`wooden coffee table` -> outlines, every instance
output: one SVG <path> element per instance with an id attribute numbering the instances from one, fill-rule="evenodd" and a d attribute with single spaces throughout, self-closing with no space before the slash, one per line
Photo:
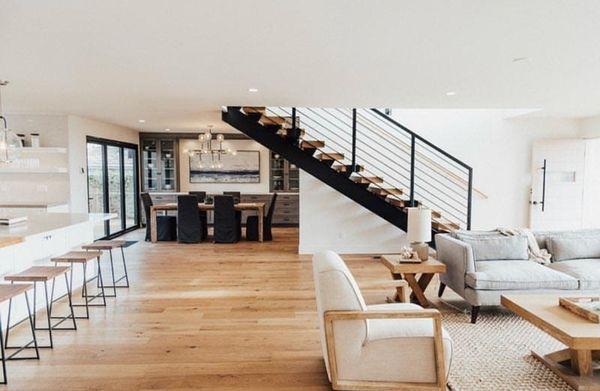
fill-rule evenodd
<path id="1" fill-rule="evenodd" d="M 390 271 L 394 280 L 406 280 L 412 290 L 411 301 L 417 301 L 422 307 L 429 307 L 430 303 L 425 296 L 424 292 L 436 273 L 446 273 L 446 265 L 432 258 L 426 261 L 418 263 L 400 263 L 400 255 L 382 255 L 382 262 Z M 395 300 L 400 302 L 404 296 L 403 288 L 398 287 Z M 417 281 L 417 274 L 420 274 L 420 276 Z"/>
<path id="2" fill-rule="evenodd" d="M 600 390 L 600 375 L 594 375 L 595 366 L 592 359 L 600 359 L 600 325 L 578 316 L 559 306 L 559 296 L 566 296 L 572 297 L 578 295 L 565 291 L 565 295 L 509 295 L 500 297 L 502 305 L 509 309 L 567 346 L 569 348 L 545 355 L 532 351 L 532 354 L 576 390 Z"/>

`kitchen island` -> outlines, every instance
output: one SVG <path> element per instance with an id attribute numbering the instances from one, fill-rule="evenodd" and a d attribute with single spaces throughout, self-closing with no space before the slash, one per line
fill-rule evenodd
<path id="1" fill-rule="evenodd" d="M 27 221 L 10 226 L 0 226 L 0 279 L 7 274 L 20 272 L 32 266 L 51 265 L 50 258 L 67 252 L 84 244 L 94 242 L 94 224 L 111 218 L 115 215 L 107 214 L 40 213 L 27 214 Z M 19 320 L 24 319 L 26 315 L 25 303 L 18 301 L 13 304 L 12 319 Z M 55 297 L 60 297 L 66 293 L 66 287 L 63 279 L 57 279 L 55 290 Z M 73 278 L 74 289 L 82 285 L 82 268 L 75 268 Z M 45 298 L 40 293 L 36 299 L 38 310 L 44 308 Z M 7 306 L 3 305 L 0 309 L 2 316 L 6 315 Z M 94 268 L 90 268 L 88 278 L 94 274 Z"/>

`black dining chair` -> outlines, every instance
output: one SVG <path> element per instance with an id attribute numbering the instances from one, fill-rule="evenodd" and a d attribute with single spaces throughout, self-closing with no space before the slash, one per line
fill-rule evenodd
<path id="1" fill-rule="evenodd" d="M 177 240 L 177 216 L 166 216 L 157 215 L 157 237 L 158 241 L 173 241 Z M 140 195 L 144 209 L 146 220 L 146 232 L 145 241 L 150 241 L 151 239 L 150 209 L 153 204 L 151 197 L 148 193 L 142 193 Z"/>
<path id="2" fill-rule="evenodd" d="M 241 199 L 241 192 L 235 191 L 224 191 L 222 195 L 231 196 L 234 198 L 234 203 L 239 203 Z"/>
<path id="3" fill-rule="evenodd" d="M 272 220 L 276 202 L 277 197 L 277 193 L 274 193 L 271 199 L 269 209 L 266 215 L 263 219 L 263 241 L 272 241 Z M 248 217 L 246 221 L 246 239 L 250 240 L 259 241 L 259 224 L 258 216 L 254 215 Z"/>
<path id="4" fill-rule="evenodd" d="M 179 243 L 199 243 L 205 239 L 202 221 L 198 212 L 198 198 L 194 195 L 180 195 L 177 199 L 178 208 L 177 209 L 177 235 Z"/>
<path id="5" fill-rule="evenodd" d="M 234 201 L 232 196 L 219 195 L 214 197 L 214 243 L 235 243 L 241 239 L 241 219 L 235 210 Z"/>
<path id="6" fill-rule="evenodd" d="M 199 210 L 199 214 L 202 225 L 203 233 L 203 240 L 208 237 L 208 213 L 207 211 Z M 189 193 L 190 195 L 194 195 L 198 198 L 198 203 L 204 203 L 206 200 L 206 195 L 207 195 L 205 191 L 190 191 Z"/>

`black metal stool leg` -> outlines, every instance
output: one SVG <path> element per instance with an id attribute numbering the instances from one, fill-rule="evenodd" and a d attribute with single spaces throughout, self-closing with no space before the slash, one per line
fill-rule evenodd
<path id="1" fill-rule="evenodd" d="M 28 313 L 29 323 L 30 323 L 33 340 L 34 346 L 36 353 L 36 357 L 34 358 L 38 359 L 40 358 L 39 353 L 38 345 L 36 336 L 35 331 L 34 323 L 33 323 L 31 314 L 31 310 L 28 297 L 27 292 L 24 292 Z"/>
<path id="2" fill-rule="evenodd" d="M 32 335 L 32 340 L 25 344 L 21 346 L 13 346 L 15 347 L 8 346 L 8 339 L 3 349 L 17 349 L 16 351 L 5 357 L 4 361 L 9 360 L 24 360 L 39 359 L 39 349 L 35 332 L 35 328 L 34 323 L 32 317 L 31 308 L 27 292 L 23 292 L 25 299 L 27 307 L 29 324 L 30 324 Z M 18 354 L 24 350 L 34 348 L 36 353 L 35 357 L 14 357 Z M 7 323 L 7 332 L 10 328 L 10 323 Z M 32 343 L 34 346 L 30 346 Z"/>
<path id="3" fill-rule="evenodd" d="M 126 283 L 126 285 L 122 287 L 130 288 L 128 287 L 130 286 L 129 284 L 128 273 L 126 263 L 123 246 L 121 246 L 120 249 L 121 249 L 122 261 L 123 261 L 124 275 Z"/>
<path id="4" fill-rule="evenodd" d="M 4 346 L 8 347 L 8 340 L 10 328 L 10 319 L 12 306 L 12 302 L 13 298 L 9 299 L 9 304 L 7 318 L 7 329 L 5 334 L 4 337 L 5 338 L 3 344 Z"/>
<path id="5" fill-rule="evenodd" d="M 101 292 L 102 292 L 101 296 L 103 300 L 103 306 L 106 306 L 106 296 L 105 292 L 103 279 L 101 270 L 100 261 L 100 257 L 101 256 L 97 257 L 98 271 L 98 276 L 100 281 L 101 287 Z"/>
<path id="6" fill-rule="evenodd" d="M 4 342 L 4 338 L 2 330 L 2 326 L 1 317 L 0 319 L 0 347 L 2 364 L 2 368 L 3 376 L 2 381 L 0 381 L 0 384 L 7 384 L 7 375 L 6 366 Z"/>
<path id="7" fill-rule="evenodd" d="M 47 321 L 48 327 L 48 332 L 50 344 L 49 345 L 50 348 L 53 348 L 53 337 L 52 333 L 51 316 L 52 307 L 51 306 L 51 302 L 50 298 L 48 294 L 47 281 L 44 281 L 45 298 L 46 302 Z"/>

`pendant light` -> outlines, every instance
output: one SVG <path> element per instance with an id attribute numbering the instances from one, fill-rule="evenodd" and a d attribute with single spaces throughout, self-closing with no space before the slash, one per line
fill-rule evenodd
<path id="1" fill-rule="evenodd" d="M 224 148 L 223 142 L 224 138 L 224 134 L 217 134 L 214 138 L 213 129 L 213 125 L 209 125 L 208 130 L 204 133 L 199 133 L 198 140 L 200 144 L 200 150 L 188 152 L 189 156 L 198 156 L 199 160 L 198 164 L 201 169 L 203 166 L 203 156 L 208 156 L 208 164 L 210 168 L 223 168 L 222 160 L 222 156 L 227 155 L 237 155 L 236 151 L 230 148 Z M 213 144 L 213 140 L 217 142 Z"/>
<path id="2" fill-rule="evenodd" d="M 3 114 L 2 107 L 2 87 L 8 85 L 8 81 L 0 80 L 0 120 L 2 120 L 2 126 L 0 129 L 0 163 L 10 163 L 18 159 L 19 153 L 22 146 L 21 140 L 19 138 L 15 133 L 8 128 L 6 119 Z"/>

